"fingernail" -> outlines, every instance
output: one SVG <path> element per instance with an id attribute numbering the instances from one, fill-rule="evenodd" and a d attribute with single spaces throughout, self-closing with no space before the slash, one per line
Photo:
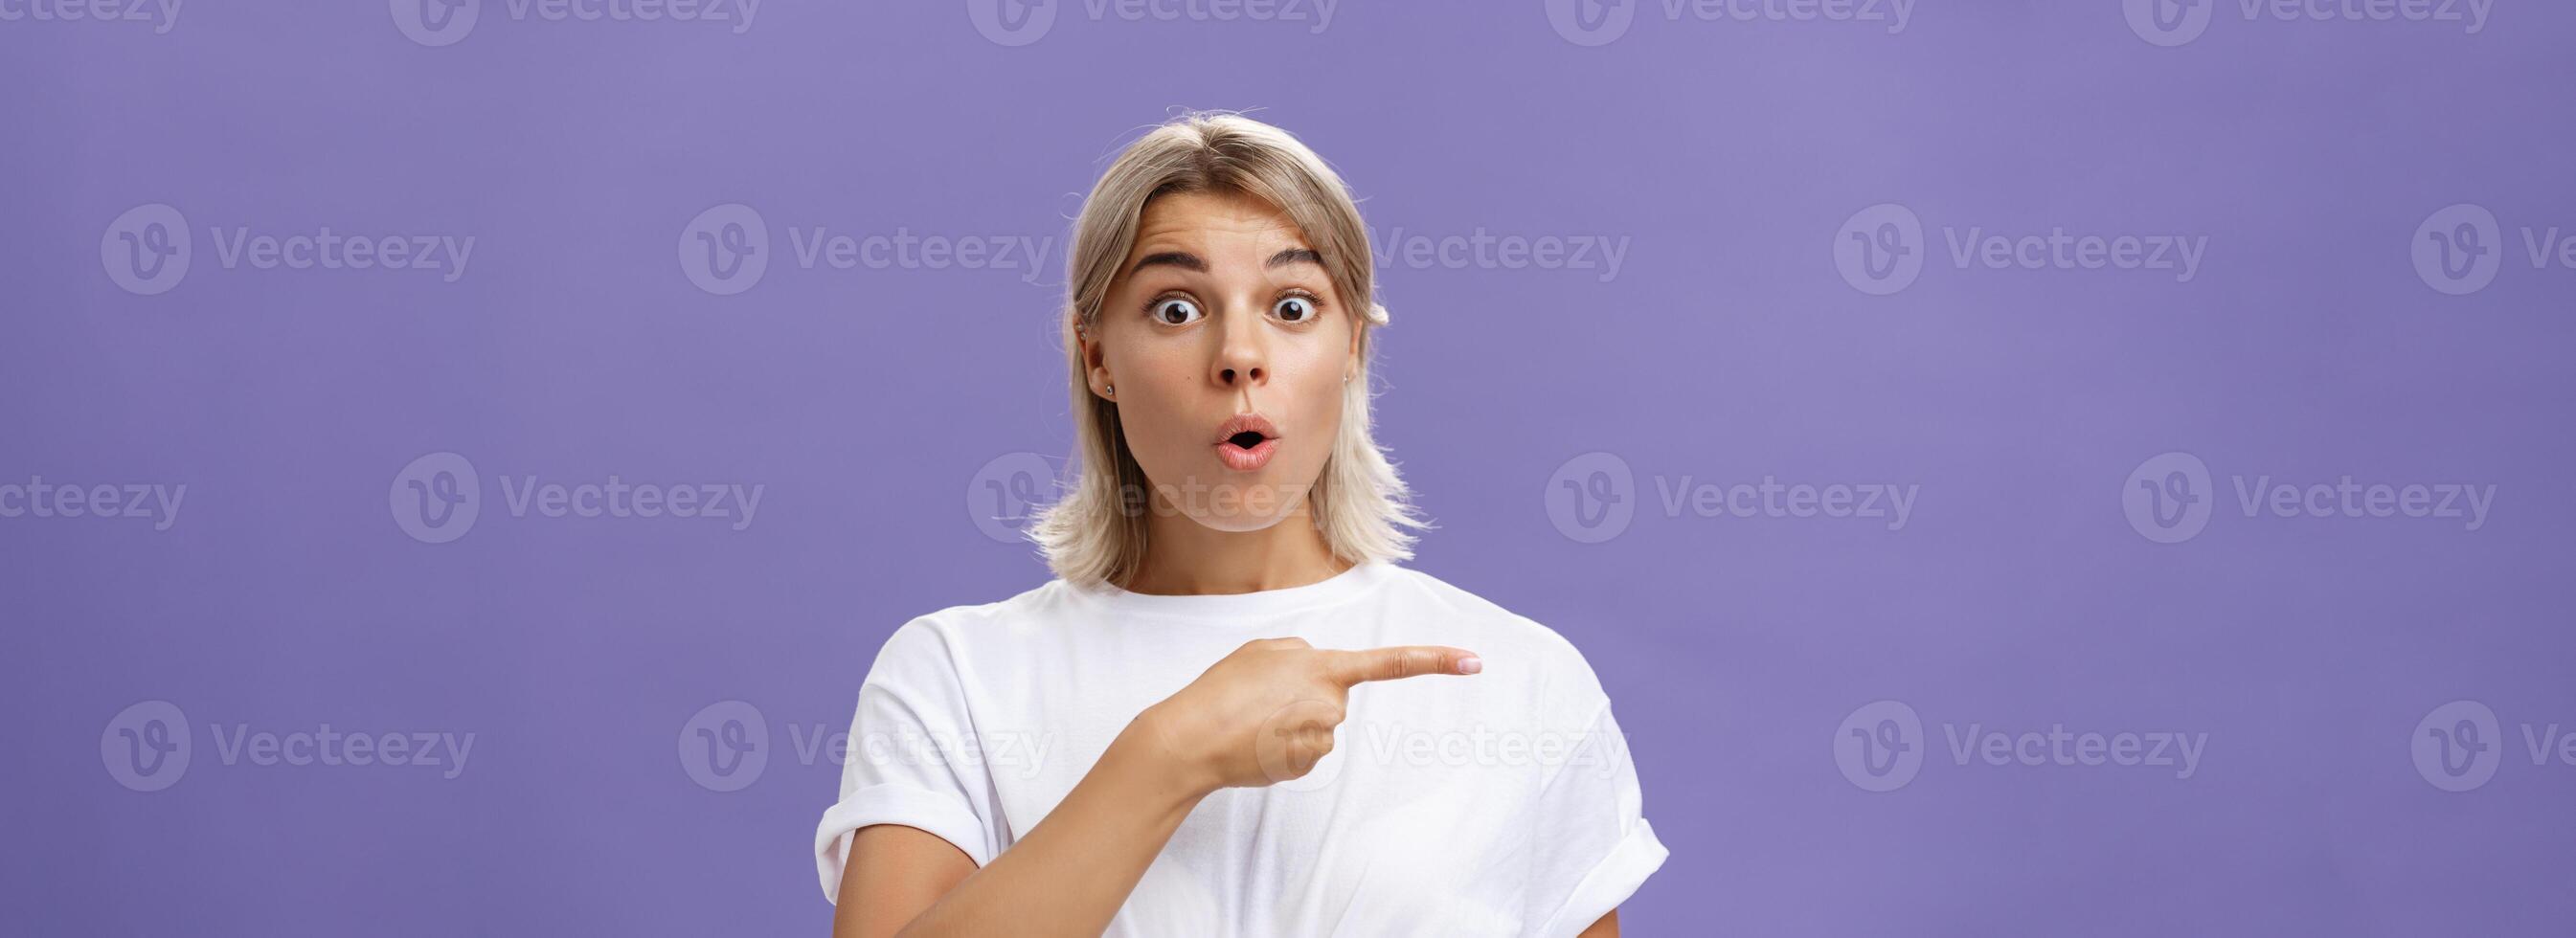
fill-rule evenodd
<path id="1" fill-rule="evenodd" d="M 1482 666 L 1481 658 L 1474 656 L 1467 656 L 1458 660 L 1458 671 L 1462 674 L 1471 674 L 1480 673 Z"/>

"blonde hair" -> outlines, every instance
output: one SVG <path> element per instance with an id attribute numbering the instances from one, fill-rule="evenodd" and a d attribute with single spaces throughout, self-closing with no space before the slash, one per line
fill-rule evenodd
<path id="1" fill-rule="evenodd" d="M 1139 569 L 1148 545 L 1143 503 L 1146 478 L 1123 437 L 1116 404 L 1089 392 L 1078 332 L 1097 329 L 1105 300 L 1133 247 L 1146 205 L 1158 196 L 1175 193 L 1241 194 L 1262 200 L 1289 216 L 1321 258 L 1336 291 L 1353 311 L 1359 362 L 1356 380 L 1344 384 L 1340 432 L 1306 501 L 1310 515 L 1332 554 L 1351 563 L 1409 559 L 1415 537 L 1402 528 L 1428 528 L 1409 502 L 1409 489 L 1371 434 L 1369 375 L 1372 327 L 1388 324 L 1387 310 L 1375 301 L 1371 248 L 1359 211 L 1339 175 L 1306 145 L 1279 128 L 1232 113 L 1191 112 L 1155 128 L 1127 146 L 1100 178 L 1082 207 L 1070 241 L 1063 339 L 1080 461 L 1057 501 L 1037 512 L 1027 531 L 1056 575 L 1074 584 L 1123 583 Z"/>

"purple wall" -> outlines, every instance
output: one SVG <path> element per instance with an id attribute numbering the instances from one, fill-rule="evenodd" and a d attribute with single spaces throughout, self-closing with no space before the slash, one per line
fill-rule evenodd
<path id="1" fill-rule="evenodd" d="M 6 916 L 24 934 L 819 934 L 828 921 L 806 846 L 838 771 L 812 744 L 844 724 L 877 644 L 908 616 L 1034 586 L 1044 567 L 975 520 L 1071 448 L 1054 332 L 1067 218 L 1109 153 L 1173 106 L 1246 108 L 1307 138 L 1359 189 L 1383 256 L 1382 432 L 1438 523 L 1414 565 L 1554 626 L 1585 650 L 1614 692 L 1670 862 L 1623 910 L 1632 934 L 2565 934 L 2576 911 L 2576 682 L 2569 674 L 2569 345 L 2576 337 L 2576 178 L 2569 173 L 2576 8 L 2538 0 L 1931 2 L 1580 3 L 1196 5 L 736 3 L 640 21 L 634 6 L 388 3 L 135 6 L 136 20 L 63 20 L 67 0 L 0 0 L 0 162 L 0 617 L 8 704 Z M 629 488 L 599 517 L 548 510 L 612 479 Z"/>

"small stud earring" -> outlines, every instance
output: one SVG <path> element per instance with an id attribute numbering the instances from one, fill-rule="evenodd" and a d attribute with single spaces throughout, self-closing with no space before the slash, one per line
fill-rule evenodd
<path id="1" fill-rule="evenodd" d="M 1114 396 L 1114 385 L 1104 385 L 1103 392 L 1104 396 Z"/>

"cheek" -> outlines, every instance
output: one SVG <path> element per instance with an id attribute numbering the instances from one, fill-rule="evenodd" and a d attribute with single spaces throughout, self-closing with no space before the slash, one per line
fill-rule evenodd
<path id="1" fill-rule="evenodd" d="M 1295 414 L 1307 437 L 1327 441 L 1334 438 L 1342 412 L 1344 395 L 1349 386 L 1341 379 L 1349 367 L 1346 340 L 1315 343 L 1313 350 L 1299 353 L 1290 361 L 1281 362 L 1281 371 L 1273 380 L 1294 398 Z M 1319 464 L 1326 454 L 1328 447 L 1309 448 L 1308 455 Z"/>
<path id="2" fill-rule="evenodd" d="M 1109 370 L 1109 379 L 1123 390 L 1118 396 L 1122 406 L 1168 400 L 1199 374 L 1193 351 L 1169 342 L 1142 341 L 1136 336 L 1120 334 L 1105 342 L 1103 351 Z M 1134 400 L 1122 389 L 1137 388 Z"/>
<path id="3" fill-rule="evenodd" d="M 1306 333 L 1284 336 L 1270 347 L 1275 381 L 1299 382 L 1327 382 L 1339 386 L 1341 375 L 1350 362 L 1352 338 L 1348 325 L 1331 320 Z"/>
<path id="4" fill-rule="evenodd" d="M 1204 358 L 1167 348 L 1140 347 L 1121 354 L 1114 378 L 1122 430 L 1129 446 L 1149 468 L 1198 449 L 1200 436 L 1209 428 L 1194 426 L 1205 416 L 1191 409 L 1207 392 L 1199 386 L 1205 381 L 1202 369 Z"/>

